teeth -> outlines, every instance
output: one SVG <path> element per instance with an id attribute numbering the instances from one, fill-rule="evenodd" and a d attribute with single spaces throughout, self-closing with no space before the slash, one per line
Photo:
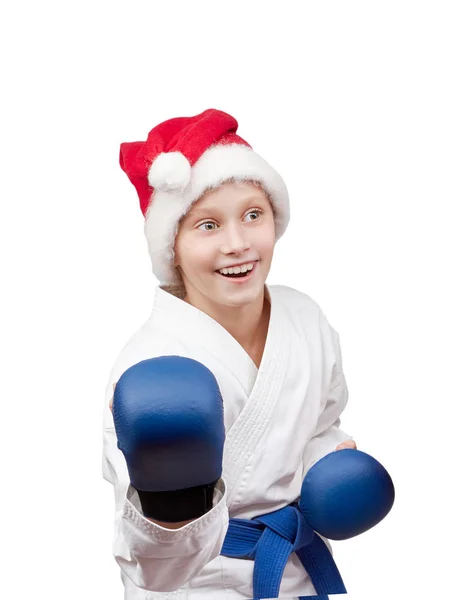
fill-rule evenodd
<path id="1" fill-rule="evenodd" d="M 220 269 L 219 272 L 223 274 L 233 274 L 244 273 L 253 269 L 254 265 L 254 263 L 250 263 L 241 266 L 226 268 L 228 269 Z"/>

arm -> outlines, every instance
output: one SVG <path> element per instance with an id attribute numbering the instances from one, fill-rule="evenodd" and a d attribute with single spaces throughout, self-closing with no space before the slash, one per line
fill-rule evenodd
<path id="1" fill-rule="evenodd" d="M 161 526 L 167 529 L 179 529 L 191 522 L 194 520 L 190 520 L 173 523 L 167 523 L 146 517 L 148 520 Z M 112 413 L 113 405 L 113 395 L 112 396 L 109 405 L 109 407 Z M 113 383 L 113 394 L 116 387 L 116 383 Z"/>
<path id="2" fill-rule="evenodd" d="M 121 569 L 135 585 L 145 590 L 166 592 L 177 590 L 193 577 L 200 573 L 206 564 L 218 556 L 221 550 L 229 523 L 228 510 L 226 504 L 226 490 L 223 478 L 218 481 L 214 493 L 213 508 L 203 516 L 180 527 L 178 523 L 175 529 L 166 528 L 143 516 L 137 492 L 130 484 L 127 467 L 123 454 L 117 446 L 117 440 L 112 415 L 109 404 L 113 393 L 113 382 L 117 381 L 124 368 L 118 371 L 114 369 L 105 393 L 103 444 L 102 469 L 103 477 L 114 486 L 115 506 L 113 547 L 114 556 Z"/>
<path id="3" fill-rule="evenodd" d="M 327 351 L 334 357 L 330 384 L 323 400 L 322 407 L 315 431 L 304 452 L 304 476 L 313 465 L 326 454 L 336 450 L 337 445 L 353 438 L 340 428 L 341 421 L 340 417 L 348 402 L 348 392 L 346 380 L 343 371 L 341 348 L 338 334 L 328 322 L 325 316 L 321 314 L 321 334 L 326 342 Z"/>

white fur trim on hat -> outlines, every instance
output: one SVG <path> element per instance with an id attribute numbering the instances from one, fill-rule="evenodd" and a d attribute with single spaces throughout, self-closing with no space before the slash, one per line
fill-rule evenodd
<path id="1" fill-rule="evenodd" d="M 200 198 L 207 189 L 217 187 L 226 180 L 233 178 L 240 181 L 254 180 L 260 182 L 268 193 L 275 210 L 275 222 L 276 240 L 282 236 L 289 222 L 290 215 L 288 191 L 282 178 L 269 164 L 249 147 L 242 144 L 231 144 L 229 145 L 216 145 L 209 148 L 191 168 L 189 183 L 183 192 L 179 189 L 175 191 L 165 187 L 157 191 L 156 182 L 150 205 L 146 214 L 145 231 L 154 274 L 161 284 L 182 284 L 182 280 L 173 265 L 175 240 L 179 222 L 188 211 L 193 203 Z"/>

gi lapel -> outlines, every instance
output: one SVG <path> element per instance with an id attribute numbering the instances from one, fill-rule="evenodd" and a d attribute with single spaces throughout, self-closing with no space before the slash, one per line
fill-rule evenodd
<path id="1" fill-rule="evenodd" d="M 224 453 L 226 458 L 224 462 L 223 475 L 228 487 L 228 505 L 232 504 L 233 498 L 244 470 L 263 436 L 270 425 L 276 405 L 281 395 L 289 356 L 288 348 L 289 340 L 289 331 L 286 326 L 284 309 L 275 290 L 267 286 L 270 295 L 271 311 L 267 338 L 259 370 L 247 403 L 242 411 L 230 429 L 226 438 Z"/>
<path id="2" fill-rule="evenodd" d="M 156 316 L 157 311 L 160 317 L 157 321 L 157 327 L 161 326 L 167 331 L 171 331 L 182 340 L 187 340 L 194 345 L 202 348 L 217 358 L 233 375 L 241 385 L 248 398 L 256 379 L 258 370 L 252 359 L 232 335 L 221 325 L 211 317 L 202 311 L 167 292 L 157 286 L 152 316 Z"/>
<path id="3" fill-rule="evenodd" d="M 228 503 L 233 496 L 242 474 L 246 466 L 272 420 L 273 413 L 282 391 L 289 355 L 289 329 L 286 325 L 285 308 L 281 303 L 276 289 L 265 284 L 265 290 L 271 306 L 269 323 L 266 342 L 259 370 L 248 354 L 229 332 L 209 315 L 158 287 L 153 312 L 162 311 L 160 321 L 166 329 L 178 332 L 179 337 L 199 346 L 216 356 L 237 379 L 242 386 L 247 397 L 241 412 L 227 432 L 224 453 L 223 476 L 227 483 Z"/>

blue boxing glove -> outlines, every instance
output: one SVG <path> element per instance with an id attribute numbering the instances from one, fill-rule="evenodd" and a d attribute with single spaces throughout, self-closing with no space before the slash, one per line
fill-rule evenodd
<path id="1" fill-rule="evenodd" d="M 131 483 L 138 493 L 144 515 L 155 520 L 170 523 L 197 519 L 212 508 L 214 487 L 222 472 L 223 449 L 225 438 L 223 400 L 216 380 L 211 371 L 198 361 L 178 356 L 162 356 L 141 361 L 131 367 L 122 374 L 115 387 L 113 403 L 113 414 L 118 447 L 124 454 Z"/>
<path id="2" fill-rule="evenodd" d="M 344 449 L 330 453 L 315 463 L 309 470 L 303 481 L 299 507 L 305 519 L 316 532 L 329 539 L 336 540 L 349 539 L 368 530 L 380 522 L 390 511 L 394 502 L 395 493 L 392 480 L 385 468 L 370 455 L 355 449 Z"/>

